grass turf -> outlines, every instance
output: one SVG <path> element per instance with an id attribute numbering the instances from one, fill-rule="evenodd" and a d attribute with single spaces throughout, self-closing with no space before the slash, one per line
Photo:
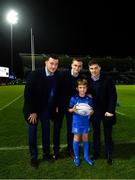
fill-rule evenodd
<path id="1" fill-rule="evenodd" d="M 114 151 L 114 161 L 112 166 L 107 165 L 106 161 L 104 158 L 104 149 L 103 131 L 102 134 L 102 155 L 100 159 L 96 161 L 94 166 L 90 167 L 82 160 L 80 167 L 76 168 L 73 165 L 73 160 L 66 156 L 66 152 L 65 148 L 61 149 L 61 158 L 53 163 L 43 162 L 40 163 L 39 169 L 35 170 L 29 164 L 29 154 L 28 149 L 9 149 L 6 147 L 27 147 L 27 124 L 24 120 L 22 112 L 23 101 L 23 97 L 24 86 L 0 86 L 0 98 L 1 96 L 0 105 L 0 124 L 0 178 L 8 179 L 11 178 L 17 179 L 21 178 L 32 179 L 50 179 L 54 178 L 59 179 L 118 179 L 135 179 L 135 173 L 134 171 L 135 167 L 135 133 L 134 135 L 135 123 L 134 119 L 135 115 L 134 106 L 135 98 L 135 85 L 121 85 L 117 87 L 118 97 L 118 101 L 120 105 L 117 109 L 117 123 L 113 129 Z M 61 135 L 61 144 L 66 144 L 66 129 L 65 122 L 64 120 Z M 39 123 L 38 130 L 38 144 L 41 145 L 41 129 Z M 43 158 L 42 157 L 42 150 L 43 149 L 39 148 L 39 159 Z M 12 103 L 11 103 L 15 98 L 21 95 L 23 96 Z M 8 104 L 11 104 L 3 109 L 1 108 Z M 51 135 L 52 133 L 52 127 L 51 125 Z M 5 147 L 8 149 L 1 149 Z M 52 144 L 52 137 L 51 142 Z M 91 142 L 91 136 L 90 139 Z"/>

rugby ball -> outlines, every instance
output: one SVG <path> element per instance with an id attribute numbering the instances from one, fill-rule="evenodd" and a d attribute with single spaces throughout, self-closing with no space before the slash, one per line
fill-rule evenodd
<path id="1" fill-rule="evenodd" d="M 89 116 L 90 114 L 93 110 L 93 108 L 89 105 L 85 103 L 78 103 L 76 106 L 76 113 L 83 116 Z"/>

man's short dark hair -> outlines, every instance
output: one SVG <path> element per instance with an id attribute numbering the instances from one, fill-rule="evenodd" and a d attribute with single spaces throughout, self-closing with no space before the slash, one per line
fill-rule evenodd
<path id="1" fill-rule="evenodd" d="M 75 57 L 72 59 L 72 63 L 75 61 L 82 62 L 83 64 L 83 61 L 81 57 Z"/>
<path id="2" fill-rule="evenodd" d="M 99 61 L 97 59 L 93 58 L 93 59 L 89 61 L 88 66 L 90 66 L 96 64 L 98 64 L 101 68 L 101 65 Z"/>
<path id="3" fill-rule="evenodd" d="M 45 55 L 47 54 L 42 54 L 43 59 L 46 61 L 48 61 L 50 57 L 54 59 L 59 59 L 59 56 L 55 54 L 49 54 Z"/>
<path id="4" fill-rule="evenodd" d="M 49 54 L 48 56 L 48 60 L 50 57 L 54 59 L 59 59 L 59 56 L 55 54 Z"/>

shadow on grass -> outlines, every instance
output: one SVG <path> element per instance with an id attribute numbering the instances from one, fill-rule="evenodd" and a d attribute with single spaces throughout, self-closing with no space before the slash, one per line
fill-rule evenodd
<path id="1" fill-rule="evenodd" d="M 53 163 L 58 160 L 68 158 L 68 157 L 71 158 L 68 153 L 67 148 L 63 148 L 59 150 L 58 158 L 56 160 L 52 158 L 51 159 L 50 161 L 47 162 Z M 39 164 L 44 162 L 48 160 L 38 159 Z M 51 155 L 52 157 L 52 154 Z"/>
<path id="2" fill-rule="evenodd" d="M 123 143 L 119 144 L 114 144 L 114 149 L 113 147 L 114 154 L 113 152 L 114 155 L 113 156 L 114 158 L 129 159 L 133 157 L 134 155 L 135 157 L 135 143 Z"/>
<path id="3" fill-rule="evenodd" d="M 135 157 L 135 143 L 117 143 L 117 145 L 114 141 L 113 146 L 113 158 L 125 159 L 129 159 L 133 157 Z M 59 155 L 59 159 L 63 159 L 69 157 L 68 152 L 67 154 L 67 150 L 68 149 L 65 148 L 61 149 Z M 101 148 L 101 154 L 100 158 L 102 159 L 103 158 L 104 160 L 105 156 L 105 147 L 102 143 Z M 83 156 L 83 147 L 81 146 L 79 150 L 80 152 L 80 156 Z M 91 145 L 90 148 L 90 152 L 93 152 L 93 149 Z"/>
<path id="4" fill-rule="evenodd" d="M 113 148 L 113 158 L 120 159 L 129 159 L 133 157 L 135 157 L 135 143 L 117 143 L 117 145 L 114 141 Z M 100 156 L 101 160 L 103 158 L 104 160 L 105 156 L 105 146 L 103 145 L 101 145 L 101 152 Z"/>
<path id="5" fill-rule="evenodd" d="M 113 149 L 113 158 L 118 159 L 129 159 L 133 157 L 135 157 L 135 143 L 123 143 L 115 144 L 114 142 Z M 71 158 L 68 153 L 67 150 L 67 148 L 62 148 L 62 150 L 61 148 L 58 156 L 58 161 L 60 159 Z M 105 154 L 104 150 L 105 148 L 103 144 L 101 146 L 101 152 L 99 160 L 100 159 L 105 159 Z M 83 155 L 83 148 L 81 145 L 80 150 L 80 157 L 84 156 Z M 45 162 L 44 161 L 43 159 L 39 159 L 39 163 Z M 93 150 L 93 149 L 91 146 L 90 149 L 91 153 Z M 53 160 L 50 162 L 54 163 L 53 162 L 57 161 L 57 160 Z M 92 156 L 92 153 L 91 154 Z"/>

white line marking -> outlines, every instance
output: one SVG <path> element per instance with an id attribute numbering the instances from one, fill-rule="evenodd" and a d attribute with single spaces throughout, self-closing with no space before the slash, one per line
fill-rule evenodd
<path id="1" fill-rule="evenodd" d="M 123 105 L 120 107 L 132 107 L 130 108 L 135 107 L 135 105 Z"/>
<path id="2" fill-rule="evenodd" d="M 30 148 L 27 146 L 20 146 L 16 147 L 0 147 L 0 151 L 5 151 L 5 150 L 9 151 L 12 150 L 10 151 L 14 150 L 12 151 L 17 150 L 27 150 Z M 122 140 L 120 141 L 116 141 L 115 144 L 120 144 L 131 143 L 135 143 L 135 140 L 130 141 L 126 141 Z M 60 147 L 63 148 L 67 147 L 67 144 L 61 144 Z M 42 148 L 42 145 L 38 145 L 38 148 Z M 53 147 L 53 145 L 50 146 Z M 81 145 L 82 145 L 82 144 L 81 143 Z"/>
<path id="3" fill-rule="evenodd" d="M 24 95 L 20 95 L 14 99 L 7 104 L 5 105 L 1 108 L 0 107 L 0 111 L 4 110 L 6 108 L 16 101 Z"/>
<path id="4" fill-rule="evenodd" d="M 118 111 L 116 111 L 116 113 L 122 115 L 122 116 L 126 116 L 127 115 Z"/>
<path id="5" fill-rule="evenodd" d="M 27 150 L 30 148 L 27 146 L 20 146 L 16 147 L 0 147 L 0 151 L 5 150 L 24 150 L 22 149 Z M 60 147 L 63 148 L 67 147 L 67 144 L 61 144 Z M 42 145 L 38 145 L 38 148 L 42 148 Z M 53 147 L 53 145 L 50 146 Z"/>

